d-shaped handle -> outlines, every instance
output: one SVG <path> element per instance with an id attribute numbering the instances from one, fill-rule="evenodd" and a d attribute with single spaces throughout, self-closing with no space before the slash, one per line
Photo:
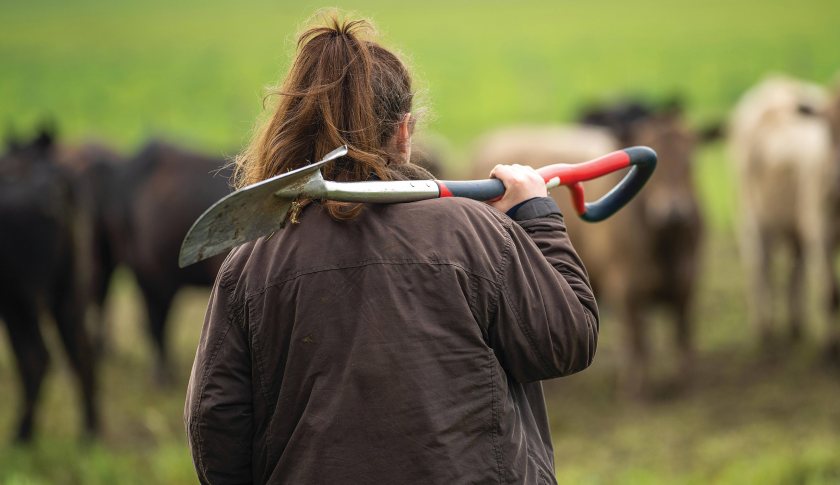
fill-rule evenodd
<path id="1" fill-rule="evenodd" d="M 637 146 L 617 151 L 591 161 L 573 165 L 559 164 L 542 168 L 538 171 L 547 181 L 552 177 L 559 177 L 559 183 L 570 187 L 575 208 L 581 219 L 590 222 L 598 222 L 610 217 L 636 196 L 652 175 L 656 167 L 657 159 L 656 152 L 649 147 Z M 589 203 L 585 201 L 582 182 L 593 179 L 624 168 L 633 167 L 622 180 L 611 190 L 597 201 Z"/>

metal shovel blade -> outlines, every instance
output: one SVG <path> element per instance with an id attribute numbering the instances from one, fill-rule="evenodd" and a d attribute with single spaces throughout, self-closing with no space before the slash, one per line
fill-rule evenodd
<path id="1" fill-rule="evenodd" d="M 297 188 L 302 188 L 315 179 L 321 180 L 320 169 L 329 162 L 347 154 L 347 147 L 343 146 L 329 153 L 320 161 L 292 171 L 267 179 L 234 192 L 215 203 L 200 216 L 189 230 L 182 244 L 178 262 L 181 268 L 223 252 L 242 243 L 267 235 L 283 227 L 295 197 L 278 196 L 277 193 L 292 194 L 301 193 Z"/>

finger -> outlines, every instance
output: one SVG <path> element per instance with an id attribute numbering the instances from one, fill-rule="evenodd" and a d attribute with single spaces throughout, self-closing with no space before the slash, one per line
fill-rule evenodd
<path id="1" fill-rule="evenodd" d="M 490 178 L 497 178 L 501 180 L 506 177 L 510 174 L 512 170 L 511 166 L 499 164 L 494 167 L 490 174 Z"/>
<path id="2" fill-rule="evenodd" d="M 522 170 L 517 169 L 512 166 L 500 166 L 496 171 L 495 169 L 494 177 L 502 181 L 506 188 L 510 189 L 512 187 L 522 186 L 527 180 L 527 178 Z"/>
<path id="3" fill-rule="evenodd" d="M 542 175 L 535 169 L 529 166 L 528 165 L 526 172 L 526 173 L 530 179 L 537 181 L 535 180 L 544 181 L 544 179 Z"/>

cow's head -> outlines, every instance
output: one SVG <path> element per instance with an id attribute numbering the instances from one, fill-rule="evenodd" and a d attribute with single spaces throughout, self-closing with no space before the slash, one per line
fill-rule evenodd
<path id="1" fill-rule="evenodd" d="M 579 117 L 581 124 L 600 126 L 609 129 L 623 145 L 631 136 L 632 127 L 641 120 L 645 119 L 653 114 L 656 108 L 650 104 L 637 99 L 628 98 L 614 103 L 593 105 L 584 109 Z"/>
<path id="2" fill-rule="evenodd" d="M 54 154 L 55 142 L 55 127 L 51 124 L 43 124 L 32 138 L 28 140 L 23 140 L 14 135 L 11 130 L 7 131 L 5 152 L 0 157 L 0 172 L 9 173 L 17 173 L 24 172 L 34 164 L 49 162 Z"/>
<path id="3" fill-rule="evenodd" d="M 656 171 L 642 193 L 639 202 L 644 220 L 650 231 L 667 231 L 691 229 L 699 223 L 700 211 L 697 199 L 692 171 L 694 152 L 698 142 L 698 137 L 686 124 L 679 109 L 673 108 L 650 116 L 636 122 L 632 128 L 628 141 L 635 145 L 651 146 L 658 153 L 658 162 Z"/>

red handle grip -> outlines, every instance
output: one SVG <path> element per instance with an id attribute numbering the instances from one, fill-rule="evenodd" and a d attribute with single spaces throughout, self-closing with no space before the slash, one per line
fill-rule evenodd
<path id="1" fill-rule="evenodd" d="M 561 185 L 570 185 L 594 179 L 627 167 L 630 165 L 630 156 L 623 150 L 619 150 L 589 161 L 577 164 L 566 164 L 562 163 L 545 166 L 537 170 L 547 183 L 555 177 L 559 178 Z"/>
<path id="2" fill-rule="evenodd" d="M 648 180 L 655 169 L 657 158 L 655 151 L 647 147 L 631 147 L 611 153 L 593 160 L 577 164 L 553 164 L 537 170 L 548 185 L 555 178 L 559 179 L 559 184 L 569 186 L 572 194 L 573 203 L 578 214 L 585 220 L 592 222 L 603 220 L 619 210 L 635 196 Z M 586 203 L 582 182 L 594 179 L 630 166 L 634 167 L 619 184 L 603 197 L 594 203 Z"/>

